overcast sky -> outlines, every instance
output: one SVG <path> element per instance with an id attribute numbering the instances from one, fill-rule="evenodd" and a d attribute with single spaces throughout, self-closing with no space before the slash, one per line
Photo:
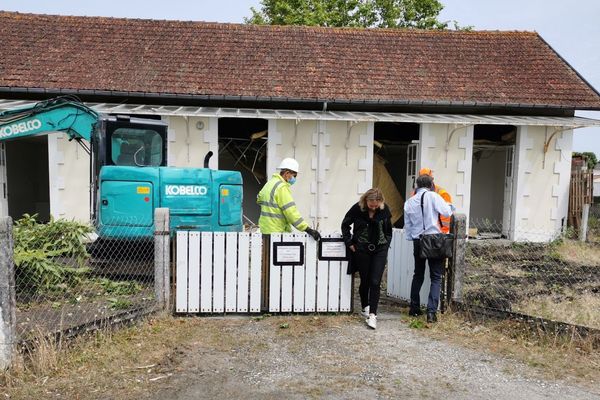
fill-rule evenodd
<path id="1" fill-rule="evenodd" d="M 600 0 L 440 0 L 446 6 L 440 17 L 441 20 L 456 20 L 461 25 L 470 25 L 479 30 L 519 30 L 536 31 L 594 87 L 600 90 Z M 199 0 L 104 0 L 94 1 L 68 0 L 0 0 L 0 10 L 67 15 L 107 16 L 161 19 L 196 20 L 223 22 L 243 22 L 243 18 L 250 15 L 250 6 L 259 7 L 260 0 L 221 0 L 217 1 Z M 600 128 L 587 128 L 575 130 L 574 151 L 593 151 L 600 157 Z M 600 119 L 600 112 L 578 112 L 578 115 Z"/>

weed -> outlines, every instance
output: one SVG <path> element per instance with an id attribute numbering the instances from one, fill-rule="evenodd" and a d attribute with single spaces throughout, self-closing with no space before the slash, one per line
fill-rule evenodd
<path id="1" fill-rule="evenodd" d="M 417 318 L 412 318 L 410 321 L 408 326 L 413 329 L 422 329 L 426 327 L 426 323 L 421 319 Z"/>
<path id="2" fill-rule="evenodd" d="M 138 283 L 134 281 L 114 281 L 104 278 L 98 280 L 98 283 L 103 289 L 106 294 L 119 295 L 130 295 L 138 293 L 142 290 L 142 286 Z"/>
<path id="3" fill-rule="evenodd" d="M 130 308 L 132 306 L 132 302 L 129 300 L 117 298 L 108 298 L 107 300 L 109 304 L 109 307 L 116 310 L 121 310 Z"/>

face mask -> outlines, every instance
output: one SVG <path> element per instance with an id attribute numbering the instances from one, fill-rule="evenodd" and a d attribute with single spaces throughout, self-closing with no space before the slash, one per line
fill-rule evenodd
<path id="1" fill-rule="evenodd" d="M 292 185 L 296 182 L 296 177 L 292 176 L 288 181 L 289 184 Z"/>

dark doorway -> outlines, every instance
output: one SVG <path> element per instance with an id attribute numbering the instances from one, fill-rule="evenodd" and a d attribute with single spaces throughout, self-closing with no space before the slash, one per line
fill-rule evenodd
<path id="1" fill-rule="evenodd" d="M 219 169 L 226 170 L 236 170 L 241 172 L 244 184 L 243 203 L 244 224 L 250 227 L 258 224 L 260 209 L 256 203 L 256 198 L 260 190 L 269 178 L 266 173 L 268 126 L 268 121 L 263 119 L 231 118 L 220 118 L 218 125 L 219 155 Z"/>
<path id="2" fill-rule="evenodd" d="M 9 215 L 14 219 L 19 219 L 24 214 L 38 214 L 38 221 L 47 222 L 50 218 L 48 151 L 48 144 L 47 135 L 10 141 L 6 143 L 6 158 L 8 206 Z"/>
<path id="3" fill-rule="evenodd" d="M 415 174 L 417 149 L 420 132 L 420 126 L 415 123 L 377 122 L 374 126 L 374 140 L 373 179 L 373 186 L 378 187 L 383 191 L 386 201 L 392 212 L 392 218 L 394 226 L 399 228 L 403 227 L 403 208 L 406 197 L 410 194 L 412 187 L 412 178 Z"/>

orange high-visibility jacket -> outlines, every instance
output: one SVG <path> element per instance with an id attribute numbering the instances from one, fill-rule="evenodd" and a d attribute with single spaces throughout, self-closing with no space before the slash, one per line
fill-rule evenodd
<path id="1" fill-rule="evenodd" d="M 446 203 L 451 204 L 452 200 L 451 196 L 445 189 L 434 183 L 434 191 L 442 197 L 446 202 Z M 441 215 L 439 216 L 441 224 L 440 228 L 442 233 L 448 234 L 450 230 L 450 225 L 451 217 L 445 217 Z M 412 194 L 413 195 L 415 194 L 414 190 Z"/>

